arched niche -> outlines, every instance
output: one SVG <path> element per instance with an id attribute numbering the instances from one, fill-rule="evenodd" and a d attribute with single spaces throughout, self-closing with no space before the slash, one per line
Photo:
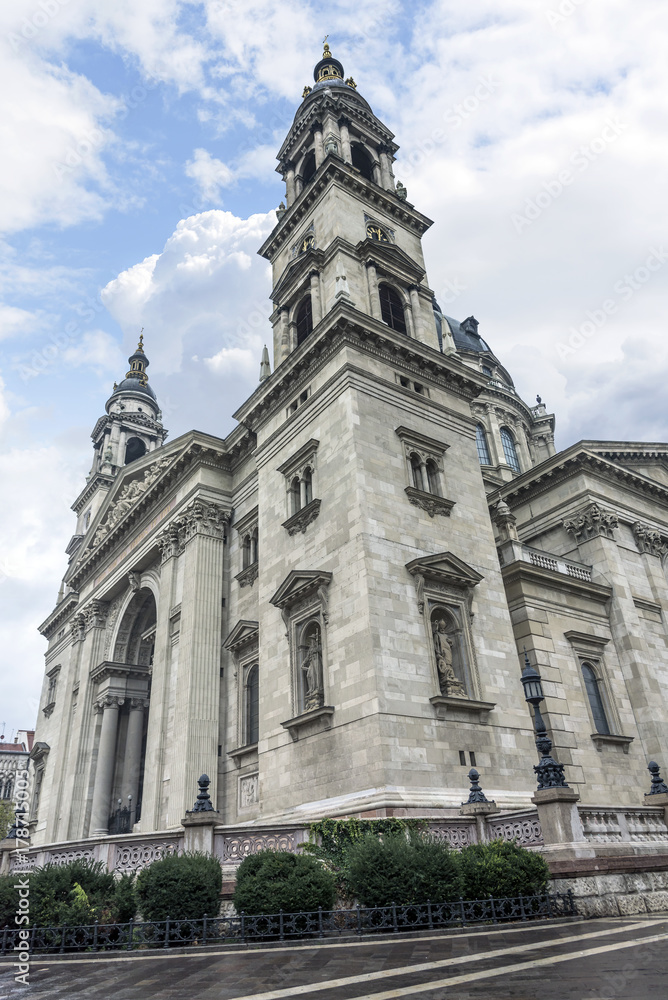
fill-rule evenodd
<path id="1" fill-rule="evenodd" d="M 115 640 L 113 662 L 146 666 L 150 666 L 152 662 L 157 614 L 155 597 L 150 589 L 143 587 L 134 593 L 122 616 Z"/>
<path id="2" fill-rule="evenodd" d="M 470 684 L 470 672 L 464 630 L 459 618 L 458 609 L 440 602 L 431 607 L 429 618 L 440 693 L 445 696 L 464 697 L 469 696 Z"/>

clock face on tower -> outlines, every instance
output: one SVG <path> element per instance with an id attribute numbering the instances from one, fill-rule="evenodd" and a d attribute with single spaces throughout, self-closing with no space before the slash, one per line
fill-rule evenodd
<path id="1" fill-rule="evenodd" d="M 384 243 L 389 243 L 390 241 L 385 232 L 377 225 L 369 223 L 366 228 L 367 237 L 376 241 Z"/>
<path id="2" fill-rule="evenodd" d="M 299 253 L 301 254 L 305 253 L 309 250 L 314 246 L 314 234 L 307 234 L 302 241 L 299 248 Z"/>

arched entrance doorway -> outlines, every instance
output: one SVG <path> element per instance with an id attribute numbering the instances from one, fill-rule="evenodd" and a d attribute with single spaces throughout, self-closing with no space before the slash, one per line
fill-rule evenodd
<path id="1" fill-rule="evenodd" d="M 140 818 L 144 775 L 146 737 L 150 692 L 150 681 L 156 626 L 156 603 L 152 591 L 141 587 L 134 594 L 123 613 L 114 644 L 113 659 L 102 664 L 95 673 L 98 684 L 96 711 L 102 715 L 97 742 L 98 751 L 90 827 L 91 833 L 121 834 L 130 832 Z"/>

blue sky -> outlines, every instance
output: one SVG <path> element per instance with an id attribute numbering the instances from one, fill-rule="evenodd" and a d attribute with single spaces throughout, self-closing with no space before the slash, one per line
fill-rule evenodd
<path id="1" fill-rule="evenodd" d="M 667 103 L 666 16 L 662 0 L 478 0 L 331 2 L 248 0 L 17 0 L 0 10 L 0 302 L 0 665 L 6 734 L 33 724 L 42 675 L 43 642 L 34 628 L 52 609 L 75 519 L 68 508 L 82 486 L 92 457 L 89 434 L 143 327 L 154 387 L 172 438 L 194 427 L 222 435 L 233 429 L 232 412 L 257 384 L 261 347 L 269 338 L 269 272 L 255 251 L 274 224 L 273 211 L 283 196 L 274 158 L 320 55 L 323 35 L 378 115 L 394 130 L 401 148 L 394 168 L 416 206 L 436 223 L 424 238 L 428 277 L 444 311 L 460 319 L 472 314 L 527 400 L 540 393 L 556 414 L 560 447 L 584 437 L 666 441 L 665 386 L 668 364 L 665 340 Z"/>

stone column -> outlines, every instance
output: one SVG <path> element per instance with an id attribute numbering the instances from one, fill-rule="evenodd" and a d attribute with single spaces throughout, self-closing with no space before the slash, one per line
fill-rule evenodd
<path id="1" fill-rule="evenodd" d="M 366 265 L 369 296 L 370 314 L 377 319 L 381 320 L 381 314 L 378 285 L 377 274 L 375 262 L 369 261 Z"/>
<path id="2" fill-rule="evenodd" d="M 312 320 L 314 328 L 319 323 L 322 318 L 322 308 L 320 290 L 320 278 L 318 270 L 311 271 L 310 280 L 311 306 L 312 310 Z"/>
<path id="3" fill-rule="evenodd" d="M 144 718 L 144 711 L 149 705 L 149 701 L 139 698 L 132 698 L 130 702 L 130 708 L 126 738 L 121 796 L 124 808 L 127 804 L 131 795 L 132 809 L 136 811 L 141 768 L 141 758 Z"/>
<path id="4" fill-rule="evenodd" d="M 295 170 L 293 164 L 289 164 L 287 168 L 286 179 L 286 203 L 288 208 L 293 204 L 297 196 L 295 180 Z"/>
<path id="5" fill-rule="evenodd" d="M 415 338 L 422 342 L 424 341 L 423 329 L 418 290 L 417 285 L 411 285 L 409 291 L 410 295 L 411 309 L 413 320 L 413 326 L 415 333 Z"/>
<path id="6" fill-rule="evenodd" d="M 212 798 L 216 803 L 217 749 L 219 734 L 219 720 L 224 554 L 223 541 L 231 510 L 204 498 L 196 498 L 186 509 L 180 519 L 184 527 L 184 572 L 179 665 L 176 687 L 173 744 L 178 750 L 172 759 L 167 826 L 172 826 L 180 821 L 190 803 L 191 789 L 202 772 L 213 774 Z"/>
<path id="7" fill-rule="evenodd" d="M 59 746 L 66 749 L 58 795 L 51 797 L 54 821 L 50 831 L 51 840 L 74 839 L 85 836 L 86 801 L 91 782 L 92 753 L 95 733 L 93 706 L 96 683 L 90 680 L 90 672 L 105 659 L 105 632 L 109 607 L 105 602 L 92 601 L 73 619 L 73 639 L 72 686 L 68 692 L 68 696 L 78 686 L 76 715 L 71 710 L 64 712 Z"/>
<path id="8" fill-rule="evenodd" d="M 289 352 L 294 351 L 298 345 L 297 344 L 297 328 L 296 323 L 294 320 L 288 323 L 288 336 Z"/>
<path id="9" fill-rule="evenodd" d="M 307 484 L 305 478 L 301 477 L 300 480 L 300 510 L 307 506 L 308 501 L 307 494 Z"/>
<path id="10" fill-rule="evenodd" d="M 314 138 L 314 145 L 316 169 L 321 165 L 325 157 L 324 151 L 322 125 L 318 124 L 313 126 L 312 131 Z"/>
<path id="11" fill-rule="evenodd" d="M 339 120 L 342 154 L 345 163 L 352 164 L 352 157 L 350 135 L 348 126 L 349 124 L 348 120 L 344 117 Z"/>
<path id="12" fill-rule="evenodd" d="M 102 712 L 102 722 L 100 734 L 91 815 L 91 836 L 107 835 L 110 809 L 110 802 L 116 759 L 116 744 L 119 709 L 124 700 L 114 696 L 107 696 L 95 705 L 97 710 Z"/>
<path id="13" fill-rule="evenodd" d="M 166 732 L 172 660 L 170 613 L 174 604 L 174 580 L 180 546 L 179 523 L 173 522 L 163 529 L 157 537 L 162 556 L 160 575 L 160 587 L 156 610 L 156 629 L 151 681 L 151 703 L 149 709 L 145 758 L 145 773 L 140 824 L 141 831 L 151 831 L 161 828 L 160 814 L 166 749 Z"/>
<path id="14" fill-rule="evenodd" d="M 382 147 L 379 153 L 381 176 L 381 184 L 383 188 L 390 191 L 394 191 L 394 186 L 392 180 L 390 162 L 387 149 L 386 147 Z"/>

